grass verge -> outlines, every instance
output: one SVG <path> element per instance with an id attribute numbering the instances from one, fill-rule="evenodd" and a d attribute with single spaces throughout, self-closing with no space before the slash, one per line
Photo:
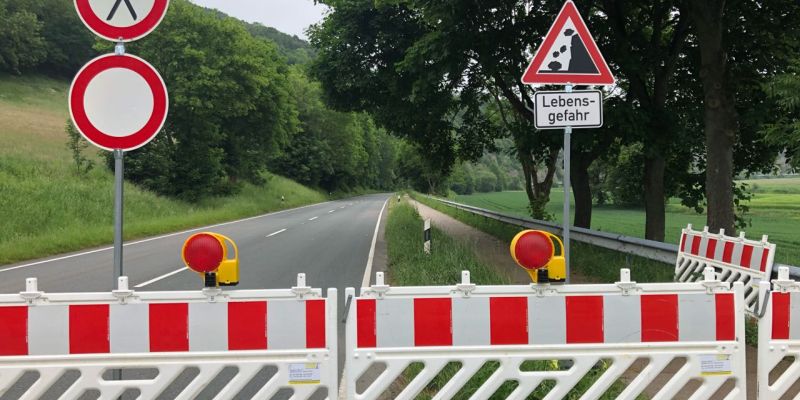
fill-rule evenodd
<path id="1" fill-rule="evenodd" d="M 401 286 L 438 285 L 452 285 L 460 280 L 460 271 L 470 270 L 473 283 L 481 284 L 503 284 L 508 283 L 492 268 L 479 261 L 473 249 L 447 235 L 436 228 L 432 229 L 432 240 L 436 247 L 429 256 L 423 253 L 420 238 L 423 222 L 414 208 L 409 203 L 391 203 L 386 229 L 386 240 L 388 245 L 389 277 L 391 284 Z M 459 391 L 452 399 L 468 399 L 479 389 L 500 366 L 498 361 L 488 361 Z M 440 389 L 444 387 L 461 368 L 459 362 L 451 362 L 434 377 L 415 399 L 432 399 Z M 564 399 L 579 399 L 610 366 L 607 361 L 601 360 L 568 394 Z M 398 392 L 425 368 L 423 362 L 414 362 L 406 369 L 397 383 L 400 388 L 389 389 Z M 551 361 L 526 361 L 519 368 L 524 371 L 559 371 L 559 365 Z M 506 399 L 518 386 L 518 382 L 510 380 L 503 383 L 489 399 Z M 543 398 L 554 386 L 554 380 L 546 380 L 525 398 L 531 400 Z M 623 383 L 617 381 L 600 399 L 615 399 L 625 387 Z"/>

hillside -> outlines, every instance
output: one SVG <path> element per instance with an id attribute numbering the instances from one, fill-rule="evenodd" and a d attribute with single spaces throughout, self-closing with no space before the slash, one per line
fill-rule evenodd
<path id="1" fill-rule="evenodd" d="M 85 154 L 97 164 L 85 177 L 77 173 L 66 145 L 67 138 L 64 129 L 68 116 L 66 105 L 68 82 L 37 76 L 14 76 L 0 75 L 0 163 L 0 242 L 0 265 L 27 259 L 109 243 L 112 237 L 113 174 L 101 165 L 98 153 L 91 147 Z M 208 199 L 198 204 L 190 204 L 158 196 L 129 184 L 125 189 L 125 235 L 128 239 L 212 223 L 325 200 L 325 195 L 284 178 L 272 175 L 264 187 L 248 185 L 236 197 Z M 281 203 L 281 196 L 287 200 Z"/>

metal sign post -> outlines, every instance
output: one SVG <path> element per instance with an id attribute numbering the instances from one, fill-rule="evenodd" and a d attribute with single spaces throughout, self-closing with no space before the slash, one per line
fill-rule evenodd
<path id="1" fill-rule="evenodd" d="M 114 279 L 112 288 L 116 287 L 119 277 L 123 276 L 123 188 L 124 182 L 123 178 L 124 158 L 124 151 L 120 149 L 114 150 L 115 168 L 115 188 L 114 211 Z"/>
<path id="2" fill-rule="evenodd" d="M 570 199 L 571 195 L 570 168 L 571 142 L 572 126 L 567 126 L 564 130 L 564 135 L 563 158 L 564 163 L 563 184 L 564 195 L 563 216 L 563 237 L 565 264 L 565 272 L 566 274 L 565 283 L 570 285 L 570 255 L 569 251 L 570 241 Z M 571 93 L 573 88 L 572 84 L 566 84 L 565 89 L 566 93 Z"/>

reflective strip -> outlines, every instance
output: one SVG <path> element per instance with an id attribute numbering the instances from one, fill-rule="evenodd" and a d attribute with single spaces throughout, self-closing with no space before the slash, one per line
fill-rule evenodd
<path id="1" fill-rule="evenodd" d="M 528 344 L 528 315 L 527 306 L 528 302 L 527 297 L 492 297 L 490 300 L 490 344 L 495 345 Z"/>
<path id="2" fill-rule="evenodd" d="M 669 342 L 678 340 L 679 323 L 678 320 L 678 295 L 674 294 L 653 294 L 651 295 L 641 295 L 642 342 Z"/>
<path id="3" fill-rule="evenodd" d="M 188 328 L 188 303 L 155 303 L 149 305 L 149 326 L 150 352 L 168 352 L 189 351 Z"/>
<path id="4" fill-rule="evenodd" d="M 414 343 L 413 328 L 414 324 L 413 303 L 412 299 L 383 299 L 376 301 L 376 325 L 377 347 L 413 347 Z"/>
<path id="5" fill-rule="evenodd" d="M 790 293 L 784 293 L 772 292 L 772 339 L 780 340 L 783 339 L 789 339 L 790 309 Z"/>
<path id="6" fill-rule="evenodd" d="M 679 329 L 679 341 L 716 341 L 716 304 L 714 296 L 702 293 L 696 294 L 683 294 L 678 296 L 678 311 L 680 331 Z"/>
<path id="7" fill-rule="evenodd" d="M 217 302 L 213 303 L 201 302 L 196 303 L 189 303 L 188 316 L 189 351 L 228 351 L 228 330 L 227 325 L 228 317 L 227 313 L 228 307 L 226 303 Z"/>
<path id="8" fill-rule="evenodd" d="M 680 251 L 683 252 L 688 252 L 687 247 L 687 236 L 689 236 L 685 233 L 683 233 L 681 237 Z"/>
<path id="9" fill-rule="evenodd" d="M 724 252 L 727 245 L 727 242 L 721 241 L 716 244 L 716 250 L 714 254 L 713 259 L 718 261 L 723 259 L 724 255 Z"/>
<path id="10" fill-rule="evenodd" d="M 313 300 L 306 300 L 306 348 L 326 348 L 326 301 L 322 299 L 315 299 Z"/>
<path id="11" fill-rule="evenodd" d="M 604 298 L 604 323 L 605 343 L 638 343 L 642 341 L 642 317 L 641 296 L 606 295 Z"/>
<path id="12" fill-rule="evenodd" d="M 106 303 L 97 305 L 69 305 L 69 338 L 70 354 L 79 354 L 108 353 L 110 348 L 109 343 L 109 307 Z"/>
<path id="13" fill-rule="evenodd" d="M 741 262 L 744 244 L 740 242 L 734 244 L 732 256 L 730 263 L 734 265 L 741 266 Z"/>
<path id="14" fill-rule="evenodd" d="M 764 254 L 762 250 L 764 249 L 760 247 L 756 248 L 754 246 L 753 251 L 753 253 L 748 267 L 754 270 L 761 270 L 760 268 L 762 264 L 762 258 Z"/>
<path id="15" fill-rule="evenodd" d="M 744 245 L 742 248 L 741 259 L 739 265 L 745 268 L 750 268 L 755 267 L 751 265 L 753 255 L 754 247 L 750 245 Z"/>
<path id="16" fill-rule="evenodd" d="M 529 339 L 529 344 L 562 344 L 566 343 L 566 306 L 564 297 L 544 297 L 530 296 L 528 299 Z"/>
<path id="17" fill-rule="evenodd" d="M 110 351 L 113 353 L 144 353 L 149 352 L 150 348 L 149 337 L 149 321 L 148 314 L 149 308 L 148 304 L 111 304 L 109 312 L 109 325 Z"/>
<path id="18" fill-rule="evenodd" d="M 717 246 L 717 240 L 713 238 L 708 238 L 707 246 L 706 251 L 704 254 L 705 257 L 711 259 L 715 259 L 717 250 L 721 246 Z"/>
<path id="19" fill-rule="evenodd" d="M 452 333 L 452 311 L 450 298 L 416 298 L 413 303 L 414 307 L 414 346 L 451 346 L 453 342 Z"/>
<path id="20" fill-rule="evenodd" d="M 790 293 L 789 326 L 789 339 L 794 340 L 800 339 L 800 318 L 792 318 L 793 315 L 800 315 L 800 295 L 797 293 Z"/>
<path id="21" fill-rule="evenodd" d="M 64 305 L 52 306 L 29 306 L 28 313 L 28 337 L 29 355 L 64 355 L 69 354 L 69 306 Z"/>
<path id="22" fill-rule="evenodd" d="M 490 344 L 490 321 L 489 298 L 483 297 L 476 298 L 474 297 L 467 298 L 457 297 L 452 299 L 452 323 L 453 345 L 458 346 L 485 345 Z"/>
<path id="23" fill-rule="evenodd" d="M 734 297 L 732 293 L 720 293 L 715 294 L 716 322 L 716 341 L 731 340 L 735 340 L 735 320 L 736 314 Z"/>
<path id="24" fill-rule="evenodd" d="M 603 330 L 604 321 L 603 312 L 603 296 L 566 296 L 566 340 L 568 344 L 575 343 L 601 343 L 604 341 Z"/>
<path id="25" fill-rule="evenodd" d="M 704 256 L 707 252 L 708 245 L 709 239 L 707 236 L 703 236 L 700 241 L 699 250 L 697 254 L 696 255 L 700 256 Z"/>
<path id="26" fill-rule="evenodd" d="M 376 330 L 376 300 L 372 299 L 358 299 L 355 304 L 356 306 L 357 342 L 357 347 L 362 348 L 368 348 L 377 347 Z"/>
<path id="27" fill-rule="evenodd" d="M 250 302 L 231 302 L 227 304 L 228 308 L 228 349 L 233 351 L 236 350 L 263 350 L 267 348 L 267 330 L 266 326 L 267 310 L 267 305 L 266 301 L 254 301 Z"/>
<path id="28" fill-rule="evenodd" d="M 302 349 L 306 347 L 306 317 L 305 302 L 296 300 L 276 300 L 267 302 L 267 348 L 271 350 Z"/>
<path id="29" fill-rule="evenodd" d="M 5 356 L 28 355 L 27 333 L 28 321 L 28 306 L 6 306 L 0 308 L 0 356 Z"/>

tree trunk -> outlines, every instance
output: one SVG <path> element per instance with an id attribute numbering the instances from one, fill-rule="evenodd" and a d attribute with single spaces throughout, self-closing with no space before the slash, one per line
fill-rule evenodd
<path id="1" fill-rule="evenodd" d="M 590 156 L 576 152 L 572 157 L 571 162 L 571 177 L 575 206 L 575 212 L 573 226 L 590 229 L 592 213 L 592 196 L 590 182 L 590 176 L 588 170 L 592 161 Z"/>
<path id="2" fill-rule="evenodd" d="M 735 100 L 727 88 L 727 55 L 724 48 L 723 38 L 724 26 L 723 17 L 725 5 L 725 0 L 711 0 L 699 2 L 691 2 L 692 15 L 698 39 L 701 58 L 700 75 L 704 91 L 704 116 L 707 158 L 706 176 L 707 224 L 712 233 L 724 229 L 730 234 L 735 234 L 735 222 L 733 188 L 733 149 L 738 128 L 738 117 L 735 107 Z"/>
<path id="3" fill-rule="evenodd" d="M 645 162 L 644 193 L 645 209 L 646 213 L 645 234 L 645 239 L 660 241 L 664 241 L 665 233 L 665 204 L 664 175 L 666 164 L 666 160 L 663 155 L 659 154 L 651 156 L 646 156 Z"/>

